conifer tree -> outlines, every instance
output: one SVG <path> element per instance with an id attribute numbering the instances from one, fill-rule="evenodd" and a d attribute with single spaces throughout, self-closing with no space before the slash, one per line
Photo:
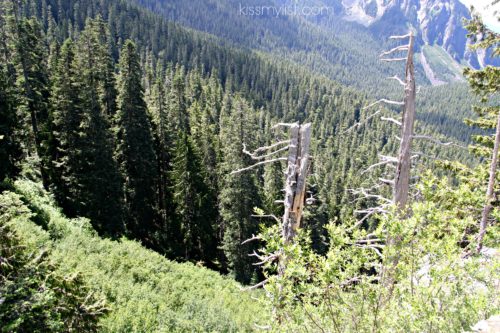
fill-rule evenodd
<path id="1" fill-rule="evenodd" d="M 185 94 L 185 88 L 184 67 L 177 67 L 175 70 L 172 82 L 170 86 L 169 99 L 169 115 L 174 131 L 189 131 L 189 123 L 187 111 L 187 104 Z"/>
<path id="2" fill-rule="evenodd" d="M 151 125 L 143 95 L 143 88 L 141 84 L 141 70 L 135 44 L 128 39 L 124 44 L 120 55 L 118 85 L 118 110 L 116 120 L 116 136 L 117 146 L 116 156 L 124 183 L 124 192 L 127 227 L 128 232 L 134 237 L 150 242 L 154 241 L 149 237 L 155 228 L 156 210 L 156 195 L 155 186 L 157 179 L 156 157 L 153 148 L 153 140 L 151 130 Z"/>
<path id="3" fill-rule="evenodd" d="M 486 198 L 482 213 L 481 220 L 479 227 L 478 242 L 476 248 L 477 253 L 481 252 L 488 225 L 490 224 L 490 216 L 496 202 L 497 174 L 500 145 L 500 106 L 493 104 L 483 106 L 475 106 L 474 109 L 479 116 L 477 120 L 466 120 L 471 125 L 479 126 L 484 129 L 494 129 L 496 133 L 494 136 L 486 135 L 479 135 L 474 138 L 479 145 L 473 147 L 473 149 L 479 156 L 487 156 L 490 160 Z M 472 89 L 476 95 L 480 96 L 482 102 L 485 103 L 490 99 L 494 100 L 500 92 L 500 68 L 491 66 L 487 66 L 480 70 L 465 69 L 464 73 L 467 78 Z M 500 34 L 494 32 L 486 27 L 477 13 L 473 12 L 473 18 L 468 23 L 467 28 L 473 41 L 471 47 L 473 50 L 484 49 L 491 52 L 494 58 L 500 56 Z M 492 3 L 499 3 L 497 0 Z"/>
<path id="4" fill-rule="evenodd" d="M 102 113 L 111 120 L 116 112 L 116 99 L 117 95 L 116 88 L 114 68 L 114 63 L 111 52 L 111 47 L 112 43 L 110 33 L 107 24 L 99 14 L 95 19 L 87 19 L 85 25 L 85 29 L 83 33 L 86 35 L 86 42 L 93 51 L 94 71 L 96 88 Z"/>
<path id="5" fill-rule="evenodd" d="M 80 124 L 82 120 L 82 103 L 80 99 L 81 87 L 77 81 L 78 73 L 75 64 L 75 52 L 73 42 L 69 39 L 64 42 L 59 56 L 53 62 L 51 101 L 52 134 L 53 140 L 52 144 L 54 148 L 51 158 L 51 185 L 57 201 L 66 213 L 73 216 L 80 212 L 78 205 L 82 196 L 80 183 L 78 179 L 78 174 L 82 169 L 80 151 L 76 148 L 81 148 L 80 135 Z"/>
<path id="6" fill-rule="evenodd" d="M 172 168 L 171 176 L 173 195 L 173 199 L 182 237 L 183 251 L 184 258 L 188 260 L 209 260 L 213 259 L 216 249 L 214 239 L 213 224 L 217 216 L 215 203 L 214 201 L 215 197 L 206 184 L 200 160 L 197 152 L 190 139 L 186 133 L 180 133 L 176 143 Z"/>
<path id="7" fill-rule="evenodd" d="M 92 24 L 90 21 L 90 27 L 82 32 L 78 41 L 75 62 L 77 78 L 72 82 L 79 82 L 81 86 L 79 99 L 81 100 L 82 117 L 79 126 L 80 136 L 77 147 L 73 148 L 79 153 L 82 166 L 76 175 L 83 192 L 79 200 L 81 204 L 78 215 L 90 217 L 97 229 L 111 235 L 121 234 L 123 228 L 120 177 L 116 163 L 113 158 L 113 142 L 107 115 L 103 110 L 105 106 L 100 101 L 99 86 L 100 78 L 100 69 L 94 65 L 101 59 L 99 52 L 104 46 L 97 42 L 99 31 L 92 28 Z"/>
<path id="8" fill-rule="evenodd" d="M 21 156 L 19 144 L 15 138 L 15 131 L 17 126 L 17 122 L 14 102 L 11 89 L 9 88 L 9 84 L 4 66 L 0 62 L 0 161 L 3 161 L 0 165 L 0 182 L 6 178 L 15 176 L 18 170 L 17 163 Z"/>
<path id="9" fill-rule="evenodd" d="M 164 70 L 162 66 L 158 63 L 148 98 L 148 108 L 151 114 L 155 153 L 157 157 L 157 171 L 158 179 L 157 183 L 158 203 L 157 203 L 160 227 L 160 233 L 159 237 L 167 239 L 163 243 L 169 243 L 166 250 L 168 251 L 177 252 L 179 247 L 174 240 L 179 236 L 179 231 L 173 219 L 174 209 L 170 188 L 171 184 L 169 175 L 173 136 L 169 123 L 168 114 L 168 105 Z"/>
<path id="10" fill-rule="evenodd" d="M 246 102 L 239 97 L 232 98 L 227 95 L 224 99 L 224 104 L 221 115 L 221 128 L 220 139 L 222 154 L 222 162 L 220 167 L 221 189 L 219 196 L 219 206 L 222 219 L 223 241 L 223 249 L 228 261 L 229 269 L 237 280 L 244 283 L 249 283 L 256 272 L 248 255 L 252 251 L 254 244 L 241 244 L 250 237 L 258 230 L 258 221 L 252 218 L 253 209 L 260 206 L 260 202 L 254 174 L 248 172 L 234 174 L 230 172 L 246 167 L 249 162 L 248 157 L 242 152 L 244 143 L 252 142 L 252 117 L 252 112 Z"/>
<path id="11" fill-rule="evenodd" d="M 18 100 L 17 104 L 19 119 L 22 122 L 20 136 L 25 144 L 24 147 L 30 156 L 37 158 L 39 163 L 41 178 L 45 187 L 49 186 L 48 166 L 50 157 L 49 150 L 49 127 L 48 122 L 49 114 L 48 110 L 49 88 L 49 83 L 46 60 L 47 56 L 40 24 L 35 18 L 28 19 L 21 16 L 17 2 L 11 1 L 6 3 L 8 11 L 8 41 L 16 71 L 17 79 Z"/>

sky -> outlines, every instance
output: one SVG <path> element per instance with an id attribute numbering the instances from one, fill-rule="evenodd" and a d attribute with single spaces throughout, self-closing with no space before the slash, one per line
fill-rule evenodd
<path id="1" fill-rule="evenodd" d="M 490 5 L 493 0 L 459 0 L 469 8 L 472 4 L 482 15 L 484 23 L 492 30 L 500 34 L 500 23 L 497 18 L 495 18 L 494 12 L 496 11 L 498 12 L 496 16 L 500 16 L 500 3 L 498 3 L 494 6 Z"/>

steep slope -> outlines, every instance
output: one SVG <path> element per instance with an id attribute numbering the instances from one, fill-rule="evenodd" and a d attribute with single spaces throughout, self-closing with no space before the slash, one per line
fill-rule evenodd
<path id="1" fill-rule="evenodd" d="M 381 150 L 390 155 L 396 151 L 395 128 L 375 118 L 356 130 L 346 131 L 357 122 L 364 122 L 371 114 L 370 110 L 362 111 L 363 105 L 369 104 L 365 94 L 357 89 L 343 87 L 323 75 L 317 75 L 306 68 L 268 53 L 250 52 L 230 46 L 227 42 L 206 34 L 186 29 L 142 8 L 132 5 L 127 1 L 110 0 L 100 1 L 76 1 L 72 4 L 64 4 L 60 9 L 58 0 L 50 0 L 49 3 L 57 20 L 61 40 L 68 37 L 68 27 L 73 21 L 76 27 L 83 27 L 86 17 L 82 12 L 91 16 L 102 15 L 109 25 L 114 39 L 113 49 L 119 49 L 120 43 L 128 38 L 136 40 L 144 59 L 154 57 L 165 69 L 169 66 L 183 66 L 189 71 L 201 69 L 203 77 L 215 76 L 227 93 L 242 94 L 262 120 L 261 127 L 281 121 L 313 121 L 315 137 L 315 154 L 323 156 L 318 161 L 318 183 L 324 184 L 320 190 L 324 193 L 323 202 L 330 218 L 337 216 L 340 203 L 348 201 L 351 195 L 344 190 L 368 179 L 360 177 L 356 171 L 364 169 L 377 159 L 377 151 Z M 460 122 L 464 115 L 470 115 L 467 98 L 467 89 L 453 91 L 438 90 L 446 99 L 436 93 L 430 93 L 419 114 L 419 133 L 426 134 L 440 133 L 446 138 L 455 138 L 459 141 L 467 142 L 474 131 Z M 395 72 L 371 76 L 370 70 L 376 67 L 373 62 L 362 63 L 367 58 L 359 58 L 360 64 L 354 71 L 358 78 L 365 78 L 377 94 L 384 93 L 384 78 Z M 461 156 L 466 162 L 472 159 L 463 152 L 453 149 L 441 150 L 437 147 L 432 147 L 427 149 L 440 157 Z M 353 74 L 347 62 L 340 53 L 342 64 L 339 69 L 348 74 Z M 402 98 L 400 89 L 395 94 L 395 98 Z M 322 44 L 312 44 L 321 50 Z M 391 111 L 385 110 L 388 116 Z"/>
<path id="2" fill-rule="evenodd" d="M 377 63 L 377 56 L 387 43 L 387 38 L 393 34 L 401 34 L 411 26 L 416 30 L 418 50 L 426 46 L 442 48 L 448 55 L 444 64 L 437 68 L 433 67 L 423 53 L 417 70 L 432 83 L 462 81 L 461 75 L 454 75 L 456 68 L 465 64 L 478 68 L 489 64 L 498 65 L 498 61 L 481 52 L 477 53 L 467 50 L 466 31 L 463 26 L 463 19 L 470 18 L 469 9 L 458 0 L 310 0 L 299 2 L 288 0 L 278 0 L 268 1 L 254 0 L 243 4 L 230 1 L 196 1 L 187 3 L 180 1 L 135 0 L 140 4 L 184 25 L 216 35 L 239 45 L 276 53 L 283 57 L 308 65 L 312 69 L 326 74 L 338 81 L 347 84 L 354 84 L 366 89 L 371 78 L 383 76 L 392 67 L 386 64 Z M 363 65 L 369 68 L 364 76 L 356 70 Z M 341 69 L 347 67 L 348 71 Z"/>
<path id="3" fill-rule="evenodd" d="M 173 1 L 155 0 L 132 0 L 138 4 L 181 24 L 216 36 L 239 47 L 248 48 L 268 53 L 304 66 L 316 73 L 327 76 L 342 84 L 356 87 L 377 95 L 381 91 L 389 91 L 393 88 L 390 83 L 381 82 L 380 78 L 389 76 L 397 66 L 379 62 L 378 57 L 384 46 L 380 45 L 380 41 L 374 38 L 369 30 L 354 23 L 338 21 L 336 16 L 329 16 L 326 10 L 318 17 L 308 17 L 293 15 L 286 15 L 288 4 L 279 0 L 266 1 L 256 0 L 245 2 L 242 6 L 238 2 L 227 0 L 218 1 L 214 0 Z M 422 70 L 419 78 L 422 83 L 426 81 Z M 317 20 L 325 21 L 325 24 L 319 24 Z M 283 11 L 283 14 L 275 11 Z"/>
<path id="4" fill-rule="evenodd" d="M 15 185 L 15 193 L 7 192 L 0 195 L 0 219 L 4 219 L 19 235 L 23 243 L 35 256 L 42 252 L 48 253 L 50 262 L 57 263 L 59 273 L 69 276 L 77 272 L 81 273 L 94 294 L 105 298 L 110 313 L 100 319 L 100 332 L 252 332 L 254 323 L 266 321 L 265 309 L 252 298 L 259 295 L 240 291 L 240 286 L 232 280 L 207 269 L 189 264 L 179 264 L 168 260 L 156 253 L 144 248 L 138 243 L 126 240 L 114 241 L 99 238 L 86 219 L 69 219 L 62 215 L 46 192 L 42 190 L 40 185 L 29 181 L 17 181 Z M 21 206 L 13 206 L 8 203 L 19 202 L 20 198 L 25 204 Z"/>

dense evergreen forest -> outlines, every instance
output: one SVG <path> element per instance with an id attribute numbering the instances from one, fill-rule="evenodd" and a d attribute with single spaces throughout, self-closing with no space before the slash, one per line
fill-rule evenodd
<path id="1" fill-rule="evenodd" d="M 258 274 L 247 255 L 253 249 L 239 244 L 257 230 L 259 221 L 251 218 L 254 206 L 273 211 L 282 186 L 280 165 L 263 168 L 252 174 L 229 176 L 229 172 L 249 163 L 250 159 L 241 152 L 243 143 L 256 147 L 273 139 L 271 124 L 283 120 L 313 121 L 314 125 L 318 192 L 320 201 L 311 219 L 320 225 L 355 208 L 345 204 L 353 198 L 345 191 L 347 185 L 355 187 L 364 182 L 356 172 L 370 165 L 380 151 L 393 151 L 396 143 L 389 138 L 393 130 L 377 121 L 358 131 L 345 131 L 368 115 L 360 110 L 367 103 L 365 97 L 324 78 L 318 78 L 290 64 L 272 63 L 254 54 L 223 47 L 210 37 L 191 32 L 124 2 L 77 1 L 73 3 L 29 2 L 16 8 L 7 2 L 4 7 L 3 26 L 5 82 L 18 108 L 26 109 L 18 133 L 23 133 L 24 155 L 39 158 L 32 160 L 30 172 L 39 172 L 46 188 L 51 190 L 67 216 L 87 216 L 101 234 L 116 237 L 127 235 L 172 258 L 205 262 L 210 267 L 233 272 L 239 281 L 248 282 Z M 455 151 L 448 156 L 460 156 L 465 152 Z M 423 123 L 424 130 L 433 126 Z M 360 147 L 354 153 L 349 147 Z M 242 199 L 235 205 L 234 197 Z"/>
<path id="2" fill-rule="evenodd" d="M 255 321 L 268 321 L 272 311 L 280 324 L 293 317 L 284 330 L 297 330 L 301 322 L 312 327 L 334 326 L 351 315 L 323 304 L 315 315 L 304 317 L 318 302 L 326 284 L 340 282 L 334 292 L 358 285 L 360 289 L 345 297 L 359 303 L 360 292 L 366 291 L 372 301 L 379 296 L 370 277 L 375 277 L 378 252 L 348 249 L 354 235 L 344 230 L 354 222 L 355 212 L 376 204 L 377 197 L 358 198 L 352 189 L 369 188 L 388 173 L 388 167 L 371 173 L 362 172 L 378 161 L 379 154 L 394 155 L 398 149 L 397 127 L 381 121 L 379 116 L 396 117 L 401 111 L 396 107 L 382 107 L 378 116 L 365 107 L 379 94 L 365 87 L 377 85 L 396 66 L 375 67 L 375 52 L 362 52 L 363 37 L 353 45 L 363 57 L 351 62 L 344 47 L 313 33 L 303 21 L 298 32 L 295 23 L 284 20 L 274 36 L 265 36 L 268 47 L 255 51 L 240 48 L 256 33 L 250 22 L 240 21 L 230 37 L 206 28 L 215 19 L 207 15 L 201 25 L 185 24 L 218 36 L 189 29 L 166 19 L 192 22 L 196 19 L 179 17 L 160 1 L 98 0 L 4 0 L 0 5 L 0 175 L 2 181 L 0 203 L 0 240 L 8 246 L 0 252 L 2 281 L 11 301 L 1 305 L 0 323 L 9 323 L 5 331 L 24 332 L 35 326 L 41 331 L 233 331 L 251 331 Z M 477 214 L 486 172 L 485 163 L 493 146 L 491 114 L 469 112 L 472 92 L 463 84 L 439 87 L 422 87 L 417 98 L 417 134 L 436 136 L 438 141 L 455 143 L 443 147 L 432 142 L 415 140 L 417 187 L 415 198 L 426 198 L 403 230 L 388 230 L 409 237 L 424 215 L 436 226 L 444 220 L 457 222 L 447 230 L 467 244 L 477 228 L 460 220 L 470 210 Z M 270 214 L 281 216 L 285 163 L 280 161 L 237 174 L 231 173 L 254 163 L 245 151 L 272 144 L 285 134 L 272 128 L 278 122 L 311 122 L 313 133 L 309 196 L 314 197 L 304 216 L 304 227 L 295 247 L 280 242 L 274 219 L 263 218 Z M 199 303 L 189 298 L 176 303 L 161 297 L 156 302 L 172 302 L 166 308 L 156 309 L 146 301 L 159 292 L 183 298 L 163 285 L 176 280 L 169 273 L 182 275 L 177 287 L 200 296 Z M 288 252 L 287 274 L 272 280 L 278 268 L 273 262 L 260 267 L 250 254 L 259 250 L 271 257 L 278 246 Z M 241 296 L 232 278 L 246 286 L 268 280 L 273 298 L 261 308 L 249 295 Z M 455 238 L 429 237 L 416 251 L 421 257 L 446 245 L 448 257 L 457 253 Z M 436 327 L 463 327 L 487 312 L 482 306 L 495 297 L 493 291 L 477 301 L 482 304 L 467 313 L 463 324 L 455 318 Z M 401 216 L 395 214 L 363 221 L 363 233 L 376 235 Z M 15 306 L 38 292 L 45 276 L 52 276 L 34 307 L 20 310 Z M 398 244 L 402 263 L 407 264 L 415 257 L 402 245 L 413 241 L 403 237 Z M 228 274 L 224 279 L 215 273 L 171 262 L 163 269 L 164 257 Z M 145 294 L 117 291 L 106 283 L 107 278 L 130 289 L 140 285 Z M 327 45 L 309 58 L 300 54 L 309 44 Z M 338 272 L 329 271 L 325 260 L 337 253 Z M 366 272 L 369 280 L 342 285 L 344 280 L 358 279 L 355 272 Z M 45 241 L 48 249 L 33 263 L 29 251 L 36 252 Z M 215 288 L 225 289 L 223 305 L 213 301 Z M 280 43 L 298 48 L 296 53 L 286 57 Z M 402 97 L 393 86 L 382 86 L 382 93 Z M 344 59 L 333 67 L 329 58 L 320 66 L 324 55 Z M 369 67 L 365 84 L 353 83 Z M 205 13 L 202 0 L 193 14 L 197 17 Z M 365 331 L 369 319 L 350 331 Z M 113 276 L 113 265 L 124 271 L 121 277 Z M 488 236 L 487 244 L 494 247 L 499 238 Z M 466 148 L 475 134 L 479 146 Z M 261 242 L 243 242 L 260 233 Z M 135 318 L 128 306 L 137 307 L 140 318 Z M 297 282 L 283 288 L 282 278 Z M 498 274 L 496 261 L 487 274 Z M 335 294 L 332 299 L 341 305 L 343 296 Z M 75 258 L 64 257 L 65 251 L 75 251 Z M 26 288 L 23 296 L 11 288 Z M 197 293 L 195 283 L 208 289 Z M 25 252 L 7 252 L 22 246 Z M 101 255 L 107 251 L 114 254 L 109 259 Z M 220 314 L 209 308 L 223 306 Z M 42 307 L 59 309 L 51 314 Z M 64 275 L 77 270 L 86 274 Z M 477 298 L 465 292 L 467 301 Z M 137 271 L 129 272 L 125 266 L 136 267 Z M 392 304 L 382 311 L 395 311 Z M 425 325 L 408 331 L 426 330 Z"/>

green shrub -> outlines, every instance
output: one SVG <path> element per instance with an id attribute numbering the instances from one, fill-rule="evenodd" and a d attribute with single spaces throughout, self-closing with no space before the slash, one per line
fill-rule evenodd
<path id="1" fill-rule="evenodd" d="M 62 274 L 57 271 L 57 267 L 50 262 L 50 251 L 29 246 L 10 225 L 23 221 L 28 222 L 33 216 L 32 212 L 24 205 L 19 196 L 11 192 L 6 192 L 0 196 L 0 328 L 2 332 L 95 332 L 98 328 L 98 320 L 107 310 L 104 301 L 91 292 L 80 274 Z"/>
<path id="2" fill-rule="evenodd" d="M 217 273 L 188 263 L 181 264 L 170 261 L 153 251 L 146 249 L 136 242 L 123 239 L 116 241 L 99 238 L 86 219 L 66 219 L 53 204 L 52 199 L 36 184 L 26 181 L 17 181 L 15 185 L 17 190 L 39 214 L 42 213 L 48 217 L 48 223 L 42 227 L 32 222 L 30 218 L 15 219 L 10 223 L 23 240 L 33 248 L 41 248 L 50 249 L 48 256 L 52 262 L 57 262 L 57 274 L 68 275 L 81 272 L 93 292 L 106 298 L 110 312 L 99 320 L 102 332 L 238 332 L 253 331 L 255 323 L 262 323 L 266 321 L 266 309 L 253 298 L 257 293 L 242 292 L 240 285 L 230 278 L 221 276 Z"/>
<path id="3" fill-rule="evenodd" d="M 450 186 L 446 179 L 439 180 L 427 173 L 418 188 L 420 199 L 411 204 L 411 216 L 402 219 L 400 214 L 390 213 L 380 217 L 380 222 L 374 230 L 364 230 L 347 221 L 340 225 L 333 223 L 329 225 L 329 250 L 326 256 L 318 255 L 311 250 L 309 235 L 301 230 L 294 244 L 284 244 L 278 227 L 274 227 L 264 230 L 261 235 L 268 245 L 262 252 L 263 257 L 269 257 L 283 249 L 287 264 L 285 272 L 282 276 L 275 275 L 278 262 L 271 262 L 266 265 L 269 281 L 265 288 L 269 295 L 269 306 L 274 307 L 276 316 L 274 330 L 282 332 L 458 332 L 469 331 L 475 323 L 500 312 L 500 255 L 486 255 L 464 258 L 464 243 L 475 249 L 475 235 L 483 201 L 483 190 L 472 182 L 463 182 L 456 186 Z M 491 249 L 499 249 L 499 226 L 494 224 L 488 229 L 487 246 Z M 497 206 L 493 216 L 499 216 Z"/>

